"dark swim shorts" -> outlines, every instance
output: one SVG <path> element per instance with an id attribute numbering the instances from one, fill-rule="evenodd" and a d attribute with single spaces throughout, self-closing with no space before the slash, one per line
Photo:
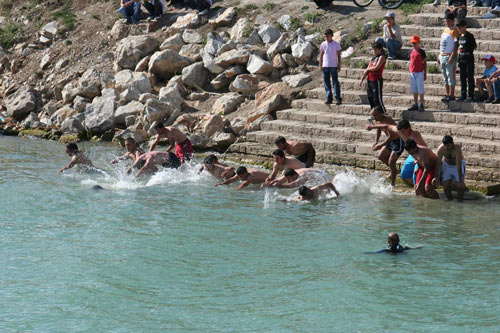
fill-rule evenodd
<path id="1" fill-rule="evenodd" d="M 399 138 L 389 142 L 386 146 L 386 147 L 389 151 L 394 152 L 399 156 L 403 153 L 404 147 L 404 141 L 400 138 Z"/>

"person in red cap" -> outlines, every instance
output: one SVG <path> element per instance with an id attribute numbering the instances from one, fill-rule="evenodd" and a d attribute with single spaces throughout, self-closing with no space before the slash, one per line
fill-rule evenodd
<path id="1" fill-rule="evenodd" d="M 458 38 L 458 45 L 459 63 L 461 86 L 461 97 L 457 100 L 462 101 L 466 100 L 470 102 L 474 101 L 474 92 L 475 88 L 474 83 L 474 72 L 475 68 L 474 51 L 477 47 L 476 41 L 473 35 L 467 31 L 465 19 L 456 24 L 460 32 L 460 36 Z M 467 100 L 467 87 L 468 86 L 469 97 Z"/>
<path id="2" fill-rule="evenodd" d="M 489 54 L 480 60 L 484 61 L 485 69 L 482 77 L 476 79 L 476 85 L 479 91 L 480 97 L 483 100 L 487 103 L 491 103 L 495 101 L 495 90 L 498 90 L 497 98 L 500 99 L 500 82 L 497 81 L 498 77 L 498 68 L 494 64 L 496 63 L 496 59 L 493 55 Z M 488 93 L 488 98 L 484 98 L 484 89 L 487 89 Z"/>
<path id="3" fill-rule="evenodd" d="M 420 43 L 420 38 L 418 35 L 414 35 L 410 41 L 414 48 L 410 50 L 409 55 L 410 88 L 414 98 L 414 102 L 413 106 L 408 109 L 408 111 L 424 111 L 424 92 L 425 94 L 424 85 L 424 81 L 426 80 L 427 72 L 427 59 L 426 52 L 421 48 Z M 420 107 L 418 104 L 418 100 L 420 96 Z"/>

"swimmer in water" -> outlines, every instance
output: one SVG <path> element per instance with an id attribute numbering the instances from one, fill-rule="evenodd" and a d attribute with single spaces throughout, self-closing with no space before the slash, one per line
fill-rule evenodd
<path id="1" fill-rule="evenodd" d="M 402 253 L 405 251 L 413 249 L 418 249 L 423 247 L 421 246 L 417 246 L 419 247 L 412 248 L 405 246 L 400 245 L 400 241 L 399 236 L 397 233 L 393 232 L 388 235 L 387 242 L 389 246 L 387 248 L 374 252 L 369 252 L 369 254 L 378 253 L 390 253 L 395 254 Z"/>
<path id="2" fill-rule="evenodd" d="M 269 175 L 269 173 L 262 171 L 254 169 L 247 170 L 247 168 L 241 165 L 236 171 L 236 175 L 225 181 L 221 183 L 215 185 L 215 186 L 224 185 L 230 184 L 238 180 L 243 182 L 235 189 L 239 190 L 242 189 L 250 184 L 260 184 L 264 183 Z"/>
<path id="3" fill-rule="evenodd" d="M 60 173 L 65 172 L 64 171 L 73 167 L 76 165 L 82 166 L 86 168 L 92 168 L 97 170 L 92 163 L 84 154 L 78 147 L 76 143 L 70 143 L 66 145 L 66 153 L 71 157 L 72 157 L 71 161 L 64 167 L 57 171 Z"/>
<path id="4" fill-rule="evenodd" d="M 273 169 L 271 175 L 267 178 L 266 183 L 270 183 L 277 176 L 278 172 L 288 168 L 297 169 L 301 169 L 306 167 L 304 163 L 295 158 L 286 157 L 282 150 L 276 149 L 278 150 L 273 151 L 272 156 L 274 160 Z"/>
<path id="5" fill-rule="evenodd" d="M 165 168 L 178 168 L 181 166 L 181 162 L 175 154 L 171 152 L 159 151 L 153 151 L 140 155 L 139 157 L 131 167 L 127 170 L 127 174 L 130 174 L 133 168 L 144 161 L 145 161 L 144 165 L 137 173 L 134 177 L 138 177 L 144 174 L 153 174 L 158 170 L 155 165 L 161 165 Z"/>
<path id="6" fill-rule="evenodd" d="M 263 184 L 263 186 L 267 186 L 281 188 L 294 188 L 299 187 L 303 185 L 307 182 L 311 180 L 315 180 L 327 177 L 323 170 L 319 170 L 307 168 L 295 169 L 288 168 L 284 170 L 284 171 L 282 176 L 272 181 L 267 184 Z"/>
<path id="7" fill-rule="evenodd" d="M 137 143 L 136 142 L 133 138 L 129 137 L 125 140 L 125 147 L 128 151 L 123 155 L 111 161 L 110 164 L 115 164 L 123 160 L 130 159 L 134 162 L 138 159 L 140 155 L 144 154 L 144 151 L 139 147 L 137 147 Z"/>
<path id="8" fill-rule="evenodd" d="M 223 163 L 219 162 L 217 156 L 213 154 L 209 154 L 211 155 L 206 156 L 204 160 L 203 159 L 203 164 L 198 173 L 201 173 L 204 169 L 208 172 L 213 176 L 217 178 L 224 179 L 228 179 L 234 177 L 235 175 L 234 167 L 229 166 Z"/>
<path id="9" fill-rule="evenodd" d="M 335 186 L 331 183 L 324 183 L 326 184 L 317 185 L 310 188 L 306 186 L 301 186 L 299 189 L 299 195 L 298 200 L 303 201 L 317 200 L 322 193 L 328 193 L 332 190 L 336 195 L 338 197 L 340 196 L 339 192 L 336 190 Z"/>

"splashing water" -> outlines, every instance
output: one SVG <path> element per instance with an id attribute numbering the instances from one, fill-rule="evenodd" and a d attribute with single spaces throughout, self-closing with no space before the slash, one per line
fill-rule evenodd
<path id="1" fill-rule="evenodd" d="M 348 171 L 337 173 L 334 178 L 333 183 L 341 195 L 356 194 L 367 194 L 390 195 L 392 192 L 392 186 L 385 183 L 385 179 L 381 177 L 379 173 L 375 172 L 367 174 L 365 177 L 361 177 L 351 170 L 346 170 Z"/>

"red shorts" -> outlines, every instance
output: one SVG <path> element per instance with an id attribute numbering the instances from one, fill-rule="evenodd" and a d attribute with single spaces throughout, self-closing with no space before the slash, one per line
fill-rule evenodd
<path id="1" fill-rule="evenodd" d="M 177 143 L 175 147 L 175 154 L 179 159 L 182 163 L 183 163 L 190 160 L 192 155 L 193 151 L 192 145 L 189 139 L 186 139 L 185 141 L 181 143 Z"/>
<path id="2" fill-rule="evenodd" d="M 432 180 L 434 177 L 435 169 L 433 166 L 429 171 L 429 172 L 425 180 L 425 184 L 432 184 Z M 418 184 L 423 176 L 424 168 L 419 166 L 416 177 L 416 184 Z"/>

